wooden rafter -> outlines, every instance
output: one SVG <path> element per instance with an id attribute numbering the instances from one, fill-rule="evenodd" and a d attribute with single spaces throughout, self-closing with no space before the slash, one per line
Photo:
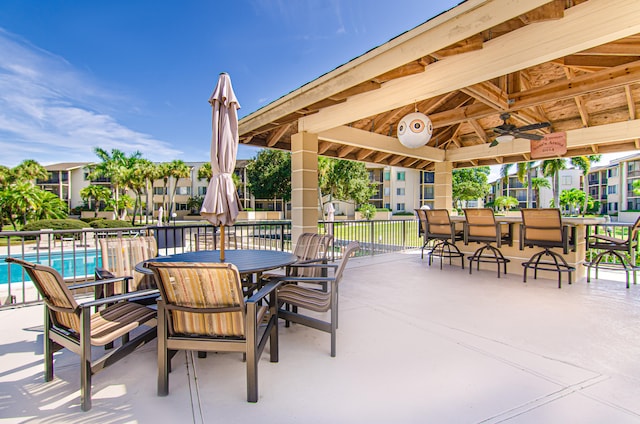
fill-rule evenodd
<path id="1" fill-rule="evenodd" d="M 555 0 L 551 2 L 535 9 L 519 17 L 523 23 L 528 24 L 539 22 L 544 22 L 544 21 L 561 19 L 564 15 L 565 5 L 565 0 Z"/>
<path id="2" fill-rule="evenodd" d="M 582 122 L 583 127 L 589 127 L 589 118 L 585 103 L 585 102 L 582 96 L 575 96 L 574 100 L 578 109 Z M 565 67 L 564 71 L 567 77 L 567 79 L 572 80 L 575 76 L 575 72 L 571 68 Z"/>
<path id="3" fill-rule="evenodd" d="M 462 89 L 461 91 L 478 100 L 500 111 L 504 111 L 508 109 L 508 101 L 506 92 L 490 82 L 483 82 Z"/>
<path id="4" fill-rule="evenodd" d="M 267 138 L 267 147 L 271 147 L 275 146 L 278 142 L 289 129 L 291 128 L 292 124 L 286 124 L 277 128 L 271 132 L 269 134 Z"/>
<path id="5" fill-rule="evenodd" d="M 625 88 L 625 92 L 629 113 L 629 119 L 632 120 L 636 119 L 636 108 L 632 93 L 631 88 L 628 84 L 623 88 Z"/>
<path id="6" fill-rule="evenodd" d="M 322 155 L 323 154 L 327 152 L 330 148 L 332 144 L 332 143 L 325 141 L 320 141 L 318 144 L 318 154 Z"/>

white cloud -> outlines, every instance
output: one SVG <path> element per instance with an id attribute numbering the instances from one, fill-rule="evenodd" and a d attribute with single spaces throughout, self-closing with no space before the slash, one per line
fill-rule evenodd
<path id="1" fill-rule="evenodd" d="M 94 147 L 101 147 L 108 151 L 115 148 L 130 154 L 138 149 L 145 158 L 158 161 L 171 160 L 182 153 L 172 148 L 168 142 L 156 139 L 151 135 L 139 132 L 121 123 L 107 111 L 117 110 L 119 104 L 130 106 L 132 101 L 121 94 L 106 90 L 91 80 L 90 76 L 79 71 L 62 58 L 34 46 L 25 40 L 0 28 L 0 148 L 0 165 L 13 166 L 26 159 L 34 159 L 43 164 L 71 161 L 93 161 L 98 159 L 93 152 Z"/>

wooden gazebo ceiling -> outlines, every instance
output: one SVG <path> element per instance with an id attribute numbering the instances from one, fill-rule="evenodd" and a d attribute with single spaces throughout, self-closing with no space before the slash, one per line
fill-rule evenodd
<path id="1" fill-rule="evenodd" d="M 640 99 L 640 34 L 635 34 L 527 67 L 417 101 L 407 97 L 404 104 L 341 125 L 341 134 L 355 130 L 380 135 L 380 143 L 342 143 L 342 137 L 320 136 L 318 149 L 321 155 L 417 169 L 431 169 L 435 160 L 433 154 L 423 154 L 424 149 L 419 152 L 406 152 L 395 138 L 397 125 L 402 117 L 416 109 L 429 116 L 434 125 L 434 132 L 428 146 L 448 152 L 477 146 L 478 155 L 460 154 L 458 159 L 451 159 L 454 167 L 489 165 L 529 160 L 528 150 L 519 148 L 487 150 L 487 145 L 496 137 L 491 129 L 501 124 L 500 113 L 511 112 L 511 123 L 519 126 L 539 122 L 551 122 L 551 127 L 538 133 L 567 131 L 635 120 Z M 341 104 L 351 102 L 366 93 L 376 93 L 402 79 L 423 74 L 434 64 L 460 59 L 461 63 L 475 51 L 481 50 L 490 42 L 495 43 L 508 34 L 542 22 L 562 20 L 571 8 L 599 0 L 557 0 L 549 2 L 526 13 L 507 20 L 430 54 L 402 64 L 373 78 L 358 82 L 336 93 L 327 95 L 320 100 L 288 112 L 282 116 L 251 126 L 243 125 L 243 121 L 250 121 L 259 111 L 241 120 L 241 142 L 257 146 L 291 150 L 291 135 L 299 132 L 300 118 L 313 116 Z M 635 135 L 629 139 L 599 144 L 595 142 L 588 145 L 570 146 L 567 156 L 634 150 L 640 148 L 640 144 Z M 379 146 L 393 143 L 397 146 L 385 150 Z M 521 45 L 522 50 L 528 49 L 529 45 Z M 504 55 L 511 54 L 507 47 Z"/>

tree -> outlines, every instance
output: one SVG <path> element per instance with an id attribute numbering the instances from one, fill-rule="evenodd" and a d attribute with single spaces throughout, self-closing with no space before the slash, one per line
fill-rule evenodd
<path id="1" fill-rule="evenodd" d="M 12 169 L 13 179 L 16 182 L 24 182 L 36 180 L 46 180 L 50 177 L 48 171 L 35 160 L 28 159 L 23 161 L 19 165 Z"/>
<path id="2" fill-rule="evenodd" d="M 547 178 L 539 177 L 531 178 L 531 183 L 532 189 L 535 193 L 536 197 L 537 207 L 539 208 L 541 207 L 540 190 L 542 188 L 551 188 L 551 184 L 549 182 Z"/>
<path id="3" fill-rule="evenodd" d="M 93 199 L 95 202 L 95 217 L 97 217 L 99 209 L 100 202 L 109 199 L 111 192 L 108 188 L 104 186 L 94 185 L 90 185 L 80 190 L 80 194 L 81 198 L 87 202 L 90 209 L 91 209 L 91 200 Z"/>
<path id="4" fill-rule="evenodd" d="M 543 173 L 544 177 L 551 177 L 553 181 L 553 187 L 552 185 L 553 195 L 553 204 L 557 206 L 559 203 L 560 188 L 559 177 L 559 171 L 566 169 L 566 163 L 565 159 L 557 159 L 551 159 L 543 161 L 542 165 Z"/>
<path id="5" fill-rule="evenodd" d="M 265 199 L 280 198 L 285 202 L 291 200 L 291 157 L 290 153 L 278 150 L 267 150 L 259 151 L 255 159 L 251 159 L 247 165 L 248 190 L 258 199 Z"/>
<path id="6" fill-rule="evenodd" d="M 461 201 L 475 200 L 479 198 L 484 198 L 489 191 L 488 176 L 490 173 L 490 169 L 487 165 L 482 167 L 455 169 L 452 174 L 452 194 L 453 206 L 457 208 L 462 206 Z"/>
<path id="7" fill-rule="evenodd" d="M 582 214 L 584 215 L 588 209 L 589 189 L 588 178 L 588 174 L 591 168 L 591 164 L 597 162 L 601 159 L 601 155 L 590 155 L 588 156 L 580 156 L 571 158 L 571 162 L 574 166 L 582 171 L 582 179 L 583 189 L 585 194 L 584 199 L 584 203 L 582 209 Z"/>
<path id="8" fill-rule="evenodd" d="M 509 196 L 497 196 L 494 201 L 494 206 L 499 209 L 503 211 L 509 211 L 510 209 L 519 205 L 519 201 L 515 197 Z"/>
<path id="9" fill-rule="evenodd" d="M 370 181 L 368 172 L 364 163 L 360 162 L 322 157 L 318 157 L 318 183 L 320 203 L 319 201 L 320 213 L 325 209 L 322 200 L 326 195 L 333 199 L 347 202 L 351 201 L 357 204 L 367 203 L 376 192 L 375 184 Z"/>
<path id="10" fill-rule="evenodd" d="M 112 149 L 111 154 L 102 148 L 96 147 L 94 150 L 95 154 L 101 159 L 100 163 L 91 166 L 89 175 L 90 179 L 105 178 L 109 179 L 113 187 L 114 198 L 116 207 L 116 215 L 119 211 L 117 208 L 121 187 L 126 183 L 127 173 L 141 157 L 141 153 L 137 151 L 128 156 L 123 152 L 117 149 Z"/>
<path id="11" fill-rule="evenodd" d="M 568 190 L 563 190 L 559 198 L 560 206 L 567 208 L 569 211 L 569 213 L 575 213 L 575 211 L 579 209 L 581 205 L 588 205 L 589 203 L 593 204 L 593 200 L 581 190 L 574 188 Z"/>
<path id="12" fill-rule="evenodd" d="M 191 167 L 187 165 L 181 160 L 173 160 L 169 165 L 170 175 L 173 179 L 173 189 L 169 200 L 170 204 L 169 210 L 168 217 L 172 215 L 174 208 L 175 201 L 174 201 L 178 186 L 179 180 L 182 178 L 188 178 L 190 175 Z"/>

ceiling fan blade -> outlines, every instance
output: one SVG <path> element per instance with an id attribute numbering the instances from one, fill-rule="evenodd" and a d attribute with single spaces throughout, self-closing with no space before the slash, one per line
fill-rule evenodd
<path id="1" fill-rule="evenodd" d="M 499 144 L 498 140 L 495 139 L 490 143 L 489 147 L 494 147 L 498 145 Z"/>
<path id="2" fill-rule="evenodd" d="M 528 131 L 533 130 L 550 127 L 552 125 L 548 122 L 543 122 L 541 123 L 537 123 L 524 126 L 520 127 L 517 128 L 517 131 Z"/>
<path id="3" fill-rule="evenodd" d="M 513 135 L 517 138 L 519 138 L 531 140 L 539 140 L 543 139 L 544 136 L 537 134 L 533 134 L 517 132 Z"/>
<path id="4" fill-rule="evenodd" d="M 495 127 L 494 129 L 493 127 L 493 131 L 500 134 L 507 134 L 511 133 L 511 129 L 507 129 L 499 127 Z"/>

